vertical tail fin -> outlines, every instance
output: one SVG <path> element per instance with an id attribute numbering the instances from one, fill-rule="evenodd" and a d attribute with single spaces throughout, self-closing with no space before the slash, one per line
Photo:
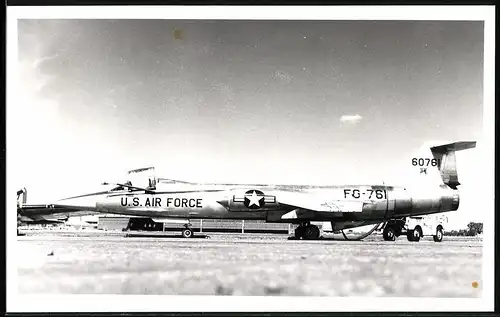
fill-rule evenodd
<path id="1" fill-rule="evenodd" d="M 473 148 L 477 145 L 475 141 L 463 141 L 432 147 L 431 146 L 431 150 L 433 157 L 438 161 L 437 166 L 439 170 L 442 181 L 448 186 L 453 189 L 457 189 L 457 186 L 460 185 L 458 180 L 458 176 L 456 164 L 456 157 L 455 152 L 458 151 Z"/>

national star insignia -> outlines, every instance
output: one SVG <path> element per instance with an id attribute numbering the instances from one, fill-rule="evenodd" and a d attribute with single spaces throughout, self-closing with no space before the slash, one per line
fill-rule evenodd
<path id="1" fill-rule="evenodd" d="M 250 200 L 249 205 L 250 206 L 255 205 L 260 206 L 260 200 L 261 200 L 265 197 L 261 197 L 257 196 L 256 192 L 254 190 L 252 194 L 252 195 L 246 197 Z"/>

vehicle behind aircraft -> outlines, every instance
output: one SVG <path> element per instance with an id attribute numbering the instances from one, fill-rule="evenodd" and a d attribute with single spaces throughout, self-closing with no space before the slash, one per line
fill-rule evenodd
<path id="1" fill-rule="evenodd" d="M 433 214 L 435 215 L 415 216 L 405 217 L 398 219 L 393 219 L 384 224 L 383 230 L 383 237 L 385 241 L 395 241 L 398 236 L 405 235 L 410 242 L 417 242 L 425 236 L 432 236 L 435 243 L 443 240 L 445 228 L 448 222 L 448 217 L 443 214 Z"/>

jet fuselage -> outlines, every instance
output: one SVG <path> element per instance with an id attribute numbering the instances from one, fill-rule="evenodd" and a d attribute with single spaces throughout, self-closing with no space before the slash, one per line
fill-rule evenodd
<path id="1" fill-rule="evenodd" d="M 305 220 L 312 221 L 352 221 L 381 220 L 414 215 L 420 215 L 457 210 L 459 203 L 459 192 L 444 185 L 432 187 L 411 188 L 382 185 L 323 186 L 283 185 L 179 184 L 159 184 L 159 188 L 153 193 L 137 190 L 125 190 L 97 193 L 60 200 L 56 204 L 103 213 L 109 213 L 157 218 L 228 219 L 246 219 L 265 220 L 269 222 L 284 222 L 297 223 Z"/>

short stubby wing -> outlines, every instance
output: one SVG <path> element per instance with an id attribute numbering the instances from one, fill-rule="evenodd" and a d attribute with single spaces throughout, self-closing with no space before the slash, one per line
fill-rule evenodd
<path id="1" fill-rule="evenodd" d="M 292 207 L 304 209 L 319 212 L 362 212 L 363 206 L 363 200 L 357 200 L 345 199 L 334 195 L 303 193 L 296 193 L 280 192 L 277 198 L 280 205 L 286 205 Z"/>

